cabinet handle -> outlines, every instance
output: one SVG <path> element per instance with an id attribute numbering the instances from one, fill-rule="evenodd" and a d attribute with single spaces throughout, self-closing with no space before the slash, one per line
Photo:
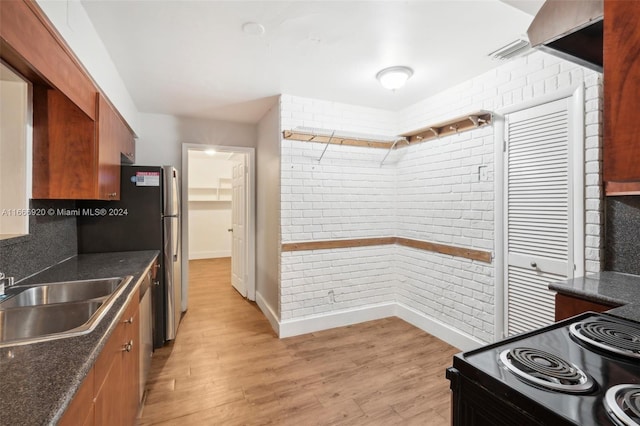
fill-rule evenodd
<path id="1" fill-rule="evenodd" d="M 131 317 L 130 318 L 123 321 L 126 324 L 133 324 L 133 316 Z"/>
<path id="2" fill-rule="evenodd" d="M 122 350 L 127 352 L 131 352 L 131 351 L 133 347 L 133 340 L 131 340 L 124 345 L 123 346 Z"/>

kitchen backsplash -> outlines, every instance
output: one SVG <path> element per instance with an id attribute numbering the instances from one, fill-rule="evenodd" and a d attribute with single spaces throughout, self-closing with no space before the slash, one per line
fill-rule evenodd
<path id="1" fill-rule="evenodd" d="M 30 205 L 31 209 L 43 214 L 30 215 L 29 226 L 29 235 L 0 241 L 0 270 L 8 276 L 14 276 L 16 281 L 26 277 L 77 254 L 77 244 L 76 217 L 72 215 L 75 208 L 75 201 L 61 200 L 31 200 Z"/>
<path id="2" fill-rule="evenodd" d="M 640 196 L 624 196 L 622 197 L 607 197 L 606 203 L 605 270 L 634 274 L 640 276 Z"/>

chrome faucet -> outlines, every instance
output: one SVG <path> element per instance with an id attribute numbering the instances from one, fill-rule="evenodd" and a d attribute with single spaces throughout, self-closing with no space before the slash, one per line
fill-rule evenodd
<path id="1" fill-rule="evenodd" d="M 5 286 L 6 287 L 10 287 L 14 285 L 14 277 L 8 277 L 2 272 L 0 272 L 0 295 L 4 295 Z"/>

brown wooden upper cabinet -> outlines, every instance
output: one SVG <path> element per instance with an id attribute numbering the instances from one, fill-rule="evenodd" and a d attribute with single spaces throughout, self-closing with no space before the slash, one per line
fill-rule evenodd
<path id="1" fill-rule="evenodd" d="M 132 155 L 133 136 L 126 125 L 114 109 L 100 93 L 96 93 L 96 122 L 90 118 L 65 96 L 59 91 L 35 86 L 34 91 L 33 178 L 33 199 L 81 199 L 118 200 L 120 196 L 120 173 L 121 153 L 128 150 Z"/>
<path id="2" fill-rule="evenodd" d="M 87 199 L 118 200 L 120 195 L 120 162 L 134 163 L 134 135 L 120 115 L 108 101 L 36 3 L 32 0 L 0 1 L 0 57 L 33 84 L 33 199 Z"/>
<path id="3" fill-rule="evenodd" d="M 640 27 L 640 1 L 628 0 L 605 0 L 604 9 L 604 86 L 605 90 L 604 127 L 604 178 L 606 195 L 640 194 L 640 121 L 638 117 L 640 110 Z"/>

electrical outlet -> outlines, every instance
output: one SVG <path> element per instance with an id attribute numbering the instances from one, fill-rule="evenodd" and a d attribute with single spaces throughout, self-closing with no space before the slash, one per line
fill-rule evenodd
<path id="1" fill-rule="evenodd" d="M 478 169 L 478 180 L 481 181 L 487 181 L 488 179 L 488 170 L 487 166 L 479 166 Z"/>

